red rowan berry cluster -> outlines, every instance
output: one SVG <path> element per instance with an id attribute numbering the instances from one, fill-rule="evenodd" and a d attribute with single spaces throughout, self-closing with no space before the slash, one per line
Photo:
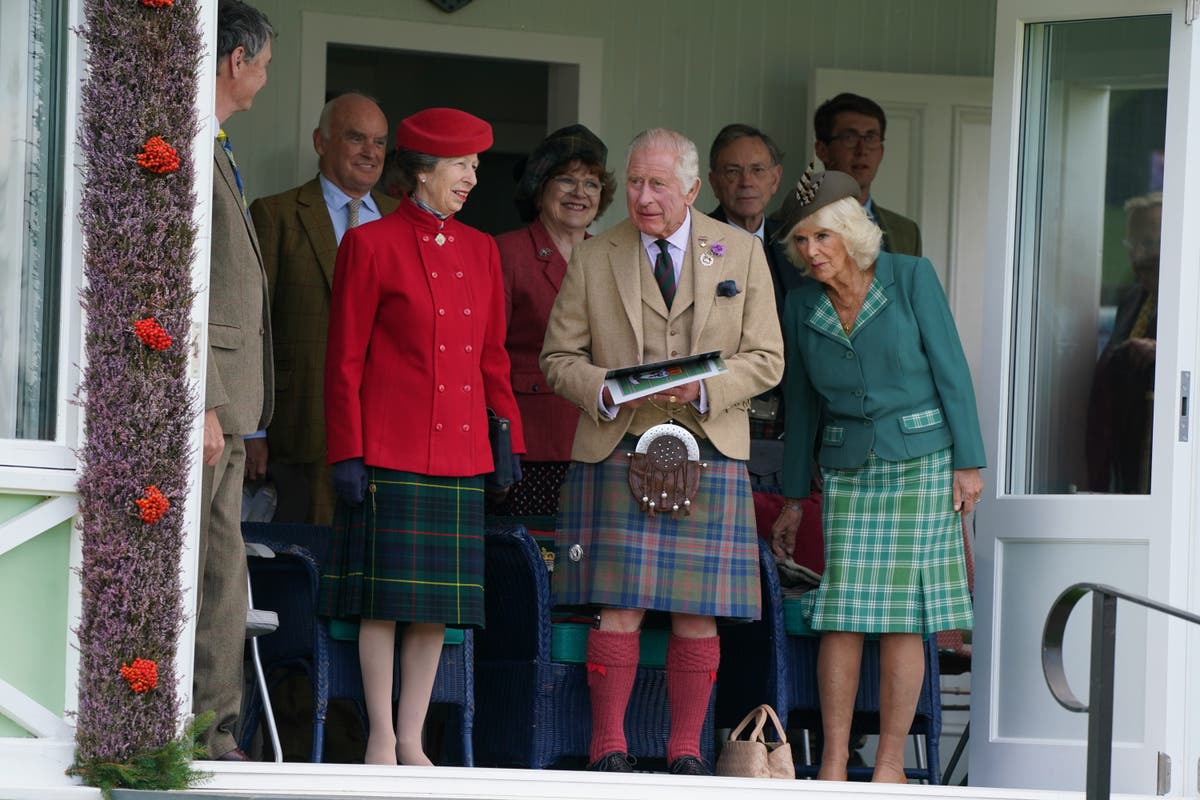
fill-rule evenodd
<path id="1" fill-rule="evenodd" d="M 180 160 L 177 155 L 177 150 L 171 146 L 160 136 L 154 136 L 146 141 L 143 151 L 137 155 L 137 164 L 153 172 L 161 174 L 175 171 L 180 166 Z"/>
<path id="2" fill-rule="evenodd" d="M 172 338 L 152 316 L 138 321 L 134 323 L 134 332 L 142 343 L 154 350 L 167 350 L 172 344 Z"/>
<path id="3" fill-rule="evenodd" d="M 157 522 L 166 512 L 170 505 L 168 500 L 154 484 L 145 489 L 144 497 L 136 500 L 135 502 L 140 511 L 140 517 L 143 522 L 149 524 Z"/>
<path id="4" fill-rule="evenodd" d="M 173 6 L 173 0 L 141 0 L 142 5 L 157 8 Z"/>
<path id="5" fill-rule="evenodd" d="M 132 665 L 123 664 L 120 670 L 120 674 L 129 684 L 134 693 L 142 693 L 157 687 L 158 680 L 157 665 L 155 661 L 136 657 Z"/>

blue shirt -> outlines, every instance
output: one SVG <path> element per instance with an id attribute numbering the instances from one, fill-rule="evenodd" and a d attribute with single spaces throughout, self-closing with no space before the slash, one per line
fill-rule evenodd
<path id="1" fill-rule="evenodd" d="M 351 197 L 321 174 L 319 180 L 325 202 L 333 224 L 336 240 L 340 243 L 348 226 L 349 204 Z M 382 216 L 369 191 L 362 199 L 362 204 L 359 210 L 359 225 L 372 221 L 377 220 Z"/>

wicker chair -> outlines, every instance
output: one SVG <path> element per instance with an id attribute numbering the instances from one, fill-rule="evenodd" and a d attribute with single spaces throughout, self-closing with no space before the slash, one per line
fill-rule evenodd
<path id="1" fill-rule="evenodd" d="M 344 698 L 356 702 L 365 731 L 365 715 L 361 713 L 363 693 L 356 641 L 337 641 L 329 635 L 328 621 L 317 616 L 315 608 L 319 579 L 319 564 L 332 534 L 327 527 L 293 524 L 243 523 L 243 539 L 265 545 L 277 553 L 274 559 L 257 559 L 249 565 L 257 605 L 278 612 L 280 623 L 277 633 L 260 641 L 261 656 L 272 687 L 291 672 L 303 672 L 311 681 L 313 693 L 312 763 L 323 760 L 325 725 L 330 699 Z M 467 630 L 462 645 L 444 645 L 433 688 L 431 702 L 451 705 L 459 709 L 451 727 L 458 736 L 447 736 L 443 762 L 473 765 L 474 678 L 473 665 L 473 631 Z M 244 750 L 254 738 L 262 708 L 262 697 L 255 686 L 248 695 L 241 741 Z M 393 679 L 394 692 L 398 692 L 398 681 Z"/>
<path id="2" fill-rule="evenodd" d="M 547 768 L 565 759 L 587 759 L 591 729 L 591 709 L 584 664 L 554 662 L 551 658 L 552 635 L 549 577 L 539 547 L 522 524 L 489 527 L 486 537 L 486 591 L 487 627 L 477 635 L 475 664 L 477 691 L 475 751 L 480 765 Z M 665 669 L 639 667 L 626 716 L 626 735 L 630 753 L 639 758 L 665 758 L 669 726 Z M 702 756 L 713 763 L 713 707 L 711 699 L 701 738 Z"/>
<path id="3" fill-rule="evenodd" d="M 781 600 L 781 589 L 774 559 L 769 546 L 764 540 L 758 539 L 760 580 L 762 596 L 762 618 L 755 622 L 725 626 L 721 630 L 721 660 L 718 676 L 719 691 L 716 701 L 716 727 L 721 728 L 734 728 L 747 712 L 764 702 L 777 710 L 781 721 L 786 727 L 790 688 L 787 643 Z"/>

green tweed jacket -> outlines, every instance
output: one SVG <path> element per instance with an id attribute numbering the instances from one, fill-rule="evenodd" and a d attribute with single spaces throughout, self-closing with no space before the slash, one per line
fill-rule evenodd
<path id="1" fill-rule="evenodd" d="M 787 371 L 784 493 L 791 498 L 808 496 L 812 456 L 818 443 L 817 459 L 824 468 L 854 468 L 862 465 L 872 451 L 885 460 L 902 461 L 954 446 L 953 468 L 983 467 L 986 460 L 969 369 L 946 298 L 933 267 L 927 259 L 881 252 L 876 262 L 876 272 L 853 331 L 847 340 L 822 283 L 809 280 L 788 294 L 784 323 Z"/>
<path id="2" fill-rule="evenodd" d="M 872 207 L 877 224 L 884 233 L 885 248 L 888 252 L 916 256 L 922 256 L 922 246 L 920 230 L 916 222 L 900 214 L 882 207 L 876 202 L 872 202 Z"/>
<path id="3" fill-rule="evenodd" d="M 285 463 L 321 463 L 325 458 L 324 367 L 332 281 L 338 245 L 333 224 L 317 177 L 308 182 L 278 194 L 255 200 L 249 208 L 262 250 L 262 257 L 270 292 L 271 315 L 274 325 L 274 352 L 276 375 L 273 422 L 267 430 L 272 459 Z M 372 197 L 383 216 L 395 210 L 399 202 L 373 190 Z"/>

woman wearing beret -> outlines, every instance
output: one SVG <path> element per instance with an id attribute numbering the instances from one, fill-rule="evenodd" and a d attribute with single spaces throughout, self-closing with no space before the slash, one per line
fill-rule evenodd
<path id="1" fill-rule="evenodd" d="M 970 513 L 982 494 L 985 457 L 969 370 L 952 316 L 933 266 L 927 259 L 880 252 L 881 234 L 856 199 L 859 184 L 845 173 L 828 172 L 800 182 L 797 205 L 782 228 L 787 256 L 812 279 L 788 294 L 783 327 L 788 362 L 784 492 L 790 499 L 773 527 L 775 555 L 789 555 L 800 518 L 799 499 L 807 496 L 814 450 L 824 479 L 823 519 L 826 567 L 819 588 L 805 595 L 804 613 L 812 628 L 822 633 L 817 669 L 825 741 L 819 778 L 844 781 L 864 635 L 879 634 L 881 658 L 881 728 L 873 781 L 904 782 L 904 745 L 923 681 L 924 657 L 922 638 L 944 629 L 967 628 L 972 624 L 959 516 Z"/>
<path id="2" fill-rule="evenodd" d="M 478 154 L 492 145 L 491 127 L 481 119 L 456 109 L 432 108 L 401 121 L 396 136 L 401 166 L 414 190 L 394 213 L 348 231 L 340 245 L 335 270 L 326 364 L 325 397 L 328 454 L 339 499 L 331 561 L 323 574 L 319 611 L 333 617 L 360 617 L 359 648 L 370 728 L 366 763 L 430 765 L 421 745 L 421 734 L 446 627 L 483 626 L 483 475 L 494 469 L 488 436 L 487 407 L 510 419 L 514 453 L 524 450 L 521 424 L 510 382 L 505 336 L 504 296 L 498 253 L 492 238 L 453 219 L 475 185 Z M 400 648 L 401 684 L 394 729 L 391 696 L 397 622 L 405 624 Z"/>
<path id="3" fill-rule="evenodd" d="M 528 159 L 517 187 L 515 201 L 520 217 L 531 225 L 496 237 L 503 271 L 508 324 L 506 346 L 512 362 L 512 384 L 523 419 L 537 421 L 539 436 L 531 438 L 522 465 L 523 477 L 497 510 L 504 515 L 554 515 L 557 511 L 559 490 L 570 461 L 571 448 L 579 415 L 578 407 L 553 393 L 538 363 L 549 316 L 574 247 L 588 236 L 587 230 L 596 217 L 604 213 L 615 195 L 616 181 L 606 166 L 607 147 L 586 126 L 574 124 L 555 131 L 540 143 Z"/>

